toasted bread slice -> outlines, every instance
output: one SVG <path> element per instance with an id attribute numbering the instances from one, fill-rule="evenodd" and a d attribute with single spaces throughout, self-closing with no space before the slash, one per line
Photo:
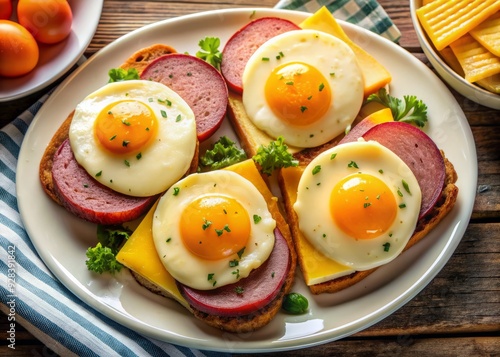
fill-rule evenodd
<path id="1" fill-rule="evenodd" d="M 442 152 L 445 162 L 446 178 L 440 199 L 430 213 L 418 222 L 415 230 L 404 250 L 407 250 L 425 237 L 451 210 L 454 206 L 458 195 L 458 188 L 455 184 L 457 178 L 457 174 L 451 162 L 444 157 L 444 153 Z M 278 182 L 281 190 L 286 213 L 288 218 L 298 257 L 299 265 L 305 266 L 309 257 L 310 251 L 306 255 L 306 250 L 303 246 L 305 238 L 301 232 L 298 223 L 298 218 L 293 208 L 297 195 L 297 186 L 304 167 L 292 167 L 290 168 L 282 169 L 278 176 Z M 309 285 L 309 289 L 313 294 L 330 293 L 336 292 L 346 288 L 360 281 L 376 270 L 371 268 L 370 270 L 353 272 L 325 282 Z M 307 282 L 308 277 L 303 269 L 304 278 Z"/>
<path id="2" fill-rule="evenodd" d="M 126 60 L 120 67 L 124 69 L 128 69 L 135 68 L 139 74 L 154 60 L 166 54 L 176 53 L 176 50 L 170 46 L 162 44 L 155 44 L 148 47 L 143 48 L 137 51 Z"/>

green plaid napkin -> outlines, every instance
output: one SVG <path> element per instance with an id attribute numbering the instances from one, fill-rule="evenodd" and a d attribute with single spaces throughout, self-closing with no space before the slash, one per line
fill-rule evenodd
<path id="1" fill-rule="evenodd" d="M 350 22 L 372 31 L 392 41 L 396 42 L 400 39 L 401 34 L 380 4 L 375 0 L 280 0 L 275 8 L 299 10 L 312 13 L 324 6 L 333 14 L 335 18 Z"/>

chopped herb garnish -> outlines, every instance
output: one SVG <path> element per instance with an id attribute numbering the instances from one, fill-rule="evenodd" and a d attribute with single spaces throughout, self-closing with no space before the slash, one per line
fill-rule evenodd
<path id="1" fill-rule="evenodd" d="M 388 252 L 390 249 L 390 244 L 391 243 L 387 242 L 383 244 L 384 250 L 386 252 Z"/>
<path id="2" fill-rule="evenodd" d="M 204 219 L 204 222 L 202 226 L 202 229 L 205 230 L 212 225 L 212 222 L 207 220 L 208 219 Z"/>
<path id="3" fill-rule="evenodd" d="M 313 168 L 312 173 L 312 175 L 314 175 L 318 174 L 321 170 L 321 165 L 317 165 Z"/>
<path id="4" fill-rule="evenodd" d="M 243 294 L 244 290 L 244 288 L 240 286 L 238 286 L 235 288 L 235 292 L 239 295 Z"/>
<path id="5" fill-rule="evenodd" d="M 176 117 L 176 122 L 182 121 L 181 120 L 182 118 L 180 114 Z"/>
<path id="6" fill-rule="evenodd" d="M 136 159 L 139 160 L 142 158 L 142 153 L 140 152 L 136 155 Z"/>
<path id="7" fill-rule="evenodd" d="M 331 157 L 330 155 L 330 160 L 336 159 L 335 158 L 337 155 L 337 153 L 332 153 Z"/>
<path id="8" fill-rule="evenodd" d="M 129 140 L 123 140 L 122 142 L 122 146 L 125 147 L 127 147 L 130 142 Z"/>
<path id="9" fill-rule="evenodd" d="M 241 259 L 242 256 L 245 250 L 245 247 L 244 247 L 238 251 L 237 254 L 240 259 Z"/>
<path id="10" fill-rule="evenodd" d="M 172 238 L 170 236 L 167 240 L 166 238 L 166 243 L 167 243 L 171 242 Z"/>
<path id="11" fill-rule="evenodd" d="M 229 267 L 235 267 L 239 265 L 239 261 L 235 259 L 233 261 L 232 259 L 229 263 Z"/>
<path id="12" fill-rule="evenodd" d="M 370 204 L 372 203 L 366 202 L 368 203 L 364 203 L 364 208 L 366 208 L 372 205 Z"/>
<path id="13" fill-rule="evenodd" d="M 231 273 L 234 275 L 235 275 L 236 279 L 239 279 L 240 278 L 239 269 L 237 269 Z"/>
<path id="14" fill-rule="evenodd" d="M 95 174 L 95 177 L 100 177 L 102 174 L 102 170 L 98 172 Z"/>
<path id="15" fill-rule="evenodd" d="M 306 111 L 308 108 L 305 106 L 301 106 L 300 109 L 302 113 Z"/>
<path id="16" fill-rule="evenodd" d="M 209 281 L 213 280 L 214 274 L 215 273 L 209 273 L 207 277 L 208 282 Z"/>
<path id="17" fill-rule="evenodd" d="M 262 219 L 262 217 L 256 214 L 255 215 L 254 213 L 253 218 L 255 224 L 259 223 Z"/>
<path id="18" fill-rule="evenodd" d="M 180 188 L 178 187 L 174 187 L 173 190 L 173 195 L 176 196 L 179 194 L 180 190 Z"/>
<path id="19" fill-rule="evenodd" d="M 403 187 L 407 193 L 411 195 L 410 189 L 408 184 L 403 178 L 402 183 Z"/>
<path id="20" fill-rule="evenodd" d="M 352 161 L 348 164 L 349 169 L 350 168 L 354 168 L 358 169 L 359 168 L 356 162 Z"/>
<path id="21" fill-rule="evenodd" d="M 167 114 L 165 110 L 161 110 L 161 115 L 163 118 L 167 118 Z"/>
<path id="22" fill-rule="evenodd" d="M 406 204 L 403 203 L 399 205 L 399 209 L 400 208 L 403 209 L 401 208 L 406 208 Z"/>
<path id="23" fill-rule="evenodd" d="M 270 60 L 269 57 L 264 57 L 263 56 L 262 61 L 269 61 Z"/>
<path id="24" fill-rule="evenodd" d="M 379 170 L 378 170 L 380 174 L 383 174 L 385 172 L 381 169 Z"/>
<path id="25" fill-rule="evenodd" d="M 130 164 L 128 160 L 124 160 L 124 164 L 128 167 L 130 167 Z"/>
<path id="26" fill-rule="evenodd" d="M 321 92 L 324 88 L 325 87 L 323 83 L 322 82 L 319 86 L 319 91 Z"/>
<path id="27" fill-rule="evenodd" d="M 115 139 L 117 135 L 112 135 L 114 136 L 111 136 L 109 140 L 111 141 Z"/>

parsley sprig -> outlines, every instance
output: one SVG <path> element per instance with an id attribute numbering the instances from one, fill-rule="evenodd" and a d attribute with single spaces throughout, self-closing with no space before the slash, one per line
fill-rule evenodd
<path id="1" fill-rule="evenodd" d="M 225 136 L 221 136 L 218 141 L 214 143 L 213 147 L 205 152 L 200 158 L 200 168 L 206 168 L 210 170 L 215 170 L 223 168 L 244 160 L 247 158 L 245 152 L 240 148 L 236 146 L 235 142 Z"/>
<path id="2" fill-rule="evenodd" d="M 261 172 L 269 176 L 271 175 L 273 171 L 277 169 L 282 168 L 293 166 L 297 166 L 298 162 L 288 150 L 288 146 L 284 142 L 284 138 L 280 135 L 276 140 L 271 142 L 267 147 L 261 145 L 258 149 L 256 154 L 252 158 L 255 162 L 259 164 L 261 168 Z"/>
<path id="3" fill-rule="evenodd" d="M 139 74 L 136 68 L 125 69 L 121 68 L 113 68 L 108 71 L 109 80 L 108 83 L 130 80 L 140 79 Z"/>
<path id="4" fill-rule="evenodd" d="M 407 95 L 403 96 L 403 100 L 388 94 L 386 88 L 381 88 L 377 93 L 369 95 L 366 102 L 377 102 L 391 109 L 392 114 L 395 121 L 400 121 L 409 123 L 417 126 L 418 127 L 424 127 L 427 121 L 427 105 L 413 95 Z"/>
<path id="5" fill-rule="evenodd" d="M 200 40 L 198 45 L 201 49 L 196 53 L 196 57 L 200 58 L 200 59 L 204 60 L 219 70 L 220 68 L 220 64 L 222 60 L 222 53 L 219 49 L 220 43 L 220 39 L 217 37 L 205 37 L 204 39 Z"/>

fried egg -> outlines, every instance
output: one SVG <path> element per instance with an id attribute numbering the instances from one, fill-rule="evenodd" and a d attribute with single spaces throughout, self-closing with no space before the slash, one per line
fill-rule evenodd
<path id="1" fill-rule="evenodd" d="M 76 107 L 69 131 L 69 137 L 72 150 L 77 161 L 89 174 L 102 184 L 118 192 L 133 196 L 150 196 L 163 192 L 172 184 L 182 177 L 190 166 L 196 147 L 196 126 L 193 111 L 179 95 L 161 83 L 141 80 L 131 80 L 107 84 L 89 95 Z"/>
<path id="2" fill-rule="evenodd" d="M 153 219 L 152 232 L 157 251 L 166 269 L 177 281 L 196 289 L 209 290 L 234 283 L 248 276 L 252 270 L 257 268 L 267 260 L 274 246 L 274 230 L 276 223 L 268 209 L 266 201 L 255 186 L 250 181 L 231 171 L 220 170 L 210 172 L 194 174 L 188 176 L 172 186 L 159 201 Z"/>
<path id="3" fill-rule="evenodd" d="M 249 117 L 256 126 L 272 137 L 283 136 L 287 144 L 301 148 L 318 146 L 330 140 L 345 131 L 354 120 L 362 104 L 364 87 L 363 76 L 353 51 L 341 40 L 329 34 L 313 30 L 288 31 L 270 39 L 257 49 L 248 61 L 242 77 L 243 87 L 242 102 Z"/>
<path id="4" fill-rule="evenodd" d="M 408 166 L 394 153 L 374 140 L 366 142 L 361 140 L 336 146 L 318 155 L 305 169 L 299 181 L 297 199 L 294 208 L 298 217 L 300 230 L 313 246 L 329 258 L 347 267 L 360 271 L 370 269 L 388 263 L 401 253 L 414 231 L 417 223 L 421 202 L 421 191 L 417 180 Z"/>

